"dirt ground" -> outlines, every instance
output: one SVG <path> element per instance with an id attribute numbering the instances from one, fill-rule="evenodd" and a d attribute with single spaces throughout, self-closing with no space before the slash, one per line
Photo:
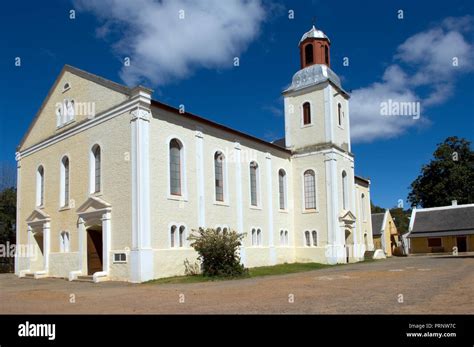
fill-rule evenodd
<path id="1" fill-rule="evenodd" d="M 403 258 L 394 258 L 366 263 L 352 264 L 295 274 L 238 280 L 187 284 L 133 284 L 118 282 L 106 282 L 97 284 L 80 282 L 71 282 L 61 279 L 19 279 L 11 274 L 0 274 L 0 313 L 6 314 L 25 313 L 71 313 L 127 314 L 140 313 L 148 314 L 163 313 L 209 314 L 218 313 L 230 314 L 234 313 L 251 314 L 265 313 L 378 314 L 474 314 L 474 255 L 456 257 L 446 256 L 422 256 Z"/>

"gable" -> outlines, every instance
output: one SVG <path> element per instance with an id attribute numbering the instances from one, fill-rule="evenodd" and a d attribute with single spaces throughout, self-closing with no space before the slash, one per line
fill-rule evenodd
<path id="1" fill-rule="evenodd" d="M 50 216 L 46 213 L 41 210 L 37 209 L 35 209 L 28 217 L 26 220 L 27 223 L 31 224 L 39 222 L 43 222 L 48 221 L 50 220 Z"/>
<path id="2" fill-rule="evenodd" d="M 129 98 L 129 88 L 104 79 L 71 66 L 66 65 L 62 70 L 49 92 L 19 146 L 20 151 L 30 147 L 44 140 L 75 126 L 116 105 L 121 103 Z M 66 103 L 69 106 L 74 105 L 74 107 L 69 107 L 69 111 L 73 112 L 75 116 L 67 116 L 68 107 L 62 107 L 61 114 L 62 123 L 58 128 L 58 106 L 65 104 L 65 100 L 72 101 L 74 103 Z M 63 88 L 68 84 L 69 88 Z"/>

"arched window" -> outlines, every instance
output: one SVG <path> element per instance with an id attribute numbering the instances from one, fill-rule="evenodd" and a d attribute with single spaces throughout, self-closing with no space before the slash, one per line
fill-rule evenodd
<path id="1" fill-rule="evenodd" d="M 280 245 L 285 245 L 284 231 L 282 230 L 280 230 Z"/>
<path id="2" fill-rule="evenodd" d="M 170 141 L 169 149 L 169 153 L 170 179 L 170 194 L 175 195 L 182 196 L 182 179 L 181 181 L 182 174 L 182 170 L 181 166 L 182 160 L 182 145 L 176 138 Z"/>
<path id="3" fill-rule="evenodd" d="M 306 170 L 304 173 L 304 197 L 305 209 L 316 209 L 316 195 L 315 176 L 315 172 L 312 170 Z"/>
<path id="4" fill-rule="evenodd" d="M 216 229 L 216 233 L 219 234 L 220 234 L 222 229 L 220 228 L 222 227 L 217 227 Z"/>
<path id="5" fill-rule="evenodd" d="M 43 166 L 39 166 L 37 170 L 36 181 L 36 205 L 39 206 L 43 206 L 44 204 L 44 170 Z"/>
<path id="6" fill-rule="evenodd" d="M 177 227 L 174 225 L 172 225 L 170 229 L 170 247 L 173 248 L 175 247 L 175 243 L 176 231 Z"/>
<path id="7" fill-rule="evenodd" d="M 289 243 L 289 234 L 287 230 L 286 230 L 284 235 L 285 245 L 287 245 L 288 247 Z"/>
<path id="8" fill-rule="evenodd" d="M 257 245 L 260 246 L 262 245 L 262 234 L 261 229 L 257 229 Z"/>
<path id="9" fill-rule="evenodd" d="M 282 169 L 280 169 L 279 172 L 279 206 L 281 210 L 285 210 L 286 208 L 286 172 Z"/>
<path id="10" fill-rule="evenodd" d="M 306 125 L 311 124 L 311 107 L 309 102 L 305 102 L 303 105 L 303 125 Z"/>
<path id="11" fill-rule="evenodd" d="M 91 163 L 92 167 L 92 173 L 91 178 L 92 182 L 91 187 L 91 193 L 97 193 L 101 191 L 101 149 L 99 145 L 94 145 L 91 152 L 92 154 L 92 159 Z"/>
<path id="12" fill-rule="evenodd" d="M 341 126 L 342 126 L 342 107 L 341 103 L 338 103 L 338 125 Z"/>
<path id="13" fill-rule="evenodd" d="M 365 194 L 362 193 L 361 196 L 361 204 L 362 220 L 365 221 L 366 221 L 366 207 L 365 198 Z"/>
<path id="14" fill-rule="evenodd" d="M 180 226 L 179 231 L 179 247 L 184 247 L 186 235 L 186 231 L 185 226 Z"/>
<path id="15" fill-rule="evenodd" d="M 69 199 L 70 201 L 69 194 L 69 160 L 67 156 L 64 156 L 61 162 L 60 183 L 61 184 L 60 191 L 60 205 L 61 207 L 65 207 L 69 205 Z"/>
<path id="16" fill-rule="evenodd" d="M 317 233 L 314 229 L 312 232 L 312 245 L 316 247 L 318 242 L 317 235 Z"/>
<path id="17" fill-rule="evenodd" d="M 305 245 L 309 247 L 311 246 L 311 238 L 310 233 L 309 231 L 305 231 Z"/>
<path id="18" fill-rule="evenodd" d="M 343 205 L 343 209 L 347 210 L 348 208 L 348 178 L 345 170 L 342 173 L 342 185 Z"/>
<path id="19" fill-rule="evenodd" d="M 252 161 L 249 166 L 250 172 L 250 185 L 251 201 L 251 205 L 254 206 L 258 206 L 258 165 L 256 162 Z"/>
<path id="20" fill-rule="evenodd" d="M 329 49 L 327 45 L 325 45 L 325 61 L 326 65 L 329 65 Z"/>
<path id="21" fill-rule="evenodd" d="M 311 44 L 307 44 L 305 47 L 305 61 L 306 65 L 313 64 L 314 60 L 313 51 L 313 45 Z"/>
<path id="22" fill-rule="evenodd" d="M 216 201 L 224 202 L 224 174 L 223 170 L 224 170 L 223 166 L 224 156 L 221 152 L 216 152 L 214 156 L 215 179 L 215 197 Z"/>
<path id="23" fill-rule="evenodd" d="M 252 238 L 251 242 L 252 246 L 255 246 L 257 243 L 257 238 L 256 229 L 252 229 L 251 234 Z"/>
<path id="24" fill-rule="evenodd" d="M 65 231 L 62 231 L 60 235 L 60 252 L 69 252 L 70 250 L 70 237 L 69 232 Z"/>

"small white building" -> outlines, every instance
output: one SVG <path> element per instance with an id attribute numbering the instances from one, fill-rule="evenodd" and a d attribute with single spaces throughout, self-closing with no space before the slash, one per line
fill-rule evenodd
<path id="1" fill-rule="evenodd" d="M 151 99 L 152 91 L 142 86 L 127 87 L 70 66 L 65 66 L 47 96 L 18 149 L 18 217 L 17 242 L 34 248 L 34 256 L 16 257 L 16 273 L 20 276 L 77 278 L 91 275 L 95 281 L 113 279 L 140 282 L 156 278 L 184 274 L 184 260 L 196 261 L 197 255 L 186 239 L 198 227 L 228 228 L 246 234 L 241 251 L 242 262 L 249 267 L 291 262 L 316 262 L 332 264 L 363 260 L 366 249 L 373 250 L 370 208 L 370 181 L 354 175 L 354 156 L 351 151 L 349 97 L 336 74 L 330 67 L 330 41 L 326 35 L 313 27 L 299 42 L 301 67 L 283 93 L 285 112 L 285 138 L 271 143 Z"/>

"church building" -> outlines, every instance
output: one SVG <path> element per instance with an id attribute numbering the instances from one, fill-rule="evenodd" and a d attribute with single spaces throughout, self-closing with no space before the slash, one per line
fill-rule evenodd
<path id="1" fill-rule="evenodd" d="M 314 26 L 299 41 L 300 67 L 284 92 L 285 138 L 269 142 L 152 99 L 153 91 L 142 86 L 127 87 L 67 65 L 62 70 L 17 149 L 17 244 L 24 246 L 31 252 L 16 255 L 15 272 L 20 277 L 62 277 L 70 280 L 89 279 L 94 281 L 117 280 L 136 282 L 184 274 L 184 261 L 196 262 L 197 254 L 189 244 L 188 236 L 199 227 L 233 230 L 246 235 L 239 253 L 246 268 L 294 262 L 343 263 L 363 260 L 365 252 L 373 249 L 370 203 L 370 181 L 355 175 L 350 130 L 349 94 L 342 87 L 340 79 L 330 67 L 330 39 Z"/>

